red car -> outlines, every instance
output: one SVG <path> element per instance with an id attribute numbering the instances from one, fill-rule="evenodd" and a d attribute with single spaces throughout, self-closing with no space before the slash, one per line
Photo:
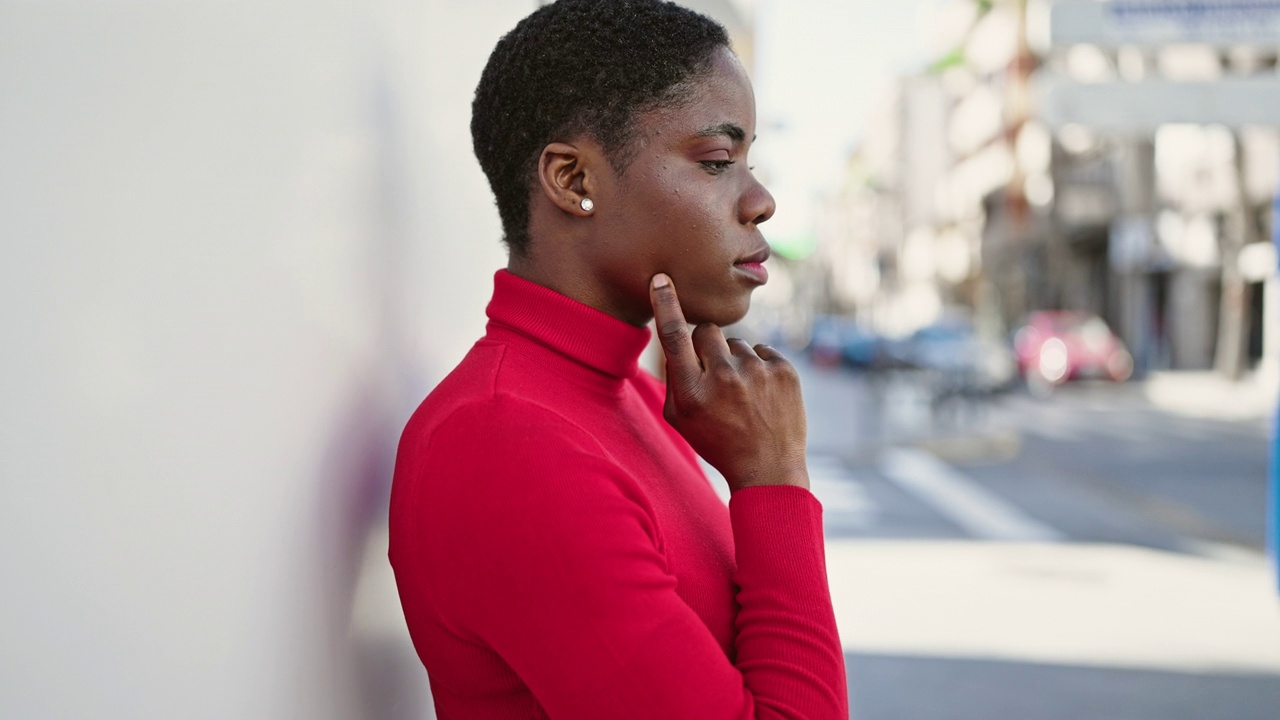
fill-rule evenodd
<path id="1" fill-rule="evenodd" d="M 1019 369 L 1026 379 L 1055 385 L 1077 378 L 1102 378 L 1114 381 L 1125 381 L 1133 374 L 1133 359 L 1120 340 L 1100 317 L 1088 313 L 1069 311 L 1041 311 L 1029 314 L 1026 324 L 1015 334 L 1014 347 Z"/>

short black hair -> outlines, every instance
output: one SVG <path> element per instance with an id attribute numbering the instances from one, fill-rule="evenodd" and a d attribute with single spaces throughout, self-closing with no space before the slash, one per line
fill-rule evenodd
<path id="1" fill-rule="evenodd" d="M 616 171 L 625 171 L 638 113 L 680 103 L 692 79 L 709 69 L 716 49 L 730 45 L 725 28 L 713 20 L 676 4 L 659 0 L 560 0 L 535 10 L 497 43 L 481 76 L 472 106 L 471 131 L 474 151 L 495 195 L 508 248 L 517 256 L 528 253 L 530 196 L 538 158 L 547 144 L 588 135 L 602 145 Z"/>

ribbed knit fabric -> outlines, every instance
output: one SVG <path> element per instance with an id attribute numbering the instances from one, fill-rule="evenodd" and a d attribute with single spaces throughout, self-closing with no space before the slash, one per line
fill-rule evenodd
<path id="1" fill-rule="evenodd" d="M 754 487 L 734 493 L 727 510 L 705 478 L 690 447 L 661 417 L 665 388 L 637 365 L 650 333 L 501 270 L 497 273 L 486 335 L 420 406 L 402 434 L 392 490 L 390 554 L 410 634 L 428 675 L 440 719 L 660 720 L 735 718 L 848 718 L 845 671 L 825 574 L 820 505 L 808 491 L 797 487 Z"/>

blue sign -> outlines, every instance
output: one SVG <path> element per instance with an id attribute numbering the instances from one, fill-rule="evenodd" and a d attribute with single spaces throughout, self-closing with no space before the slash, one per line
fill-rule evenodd
<path id="1" fill-rule="evenodd" d="M 1115 23 L 1126 30 L 1139 34 L 1148 33 L 1154 35 L 1165 34 L 1170 41 L 1182 34 L 1185 40 L 1219 41 L 1248 41 L 1274 33 L 1280 16 L 1280 0 L 1165 0 L 1161 2 L 1121 0 L 1114 0 L 1106 4 L 1106 9 Z"/>
<path id="2" fill-rule="evenodd" d="M 1268 546 L 1275 574 L 1276 588 L 1280 593 L 1280 402 L 1278 402 L 1276 414 L 1272 426 L 1272 443 L 1270 459 Z M 1280 272 L 1280 195 L 1273 201 L 1272 224 L 1272 239 L 1276 246 L 1278 263 L 1277 272 Z"/>
<path id="3" fill-rule="evenodd" d="M 1172 43 L 1206 43 L 1225 48 L 1237 44 L 1253 44 L 1273 46 L 1280 40 L 1280 0 L 1112 0 L 1108 2 L 1093 0 L 1055 0 L 1050 9 L 1050 41 L 1055 46 L 1088 43 L 1114 47 L 1122 45 L 1157 47 Z"/>

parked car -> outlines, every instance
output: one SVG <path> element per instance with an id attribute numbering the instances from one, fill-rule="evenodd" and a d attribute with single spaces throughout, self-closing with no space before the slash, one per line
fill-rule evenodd
<path id="1" fill-rule="evenodd" d="M 881 337 L 852 318 L 829 315 L 820 315 L 814 319 L 808 351 L 813 362 L 818 365 L 827 366 L 844 365 L 860 369 L 871 369 L 879 366 L 881 353 Z"/>
<path id="2" fill-rule="evenodd" d="M 863 325 L 857 324 L 852 324 L 845 327 L 841 339 L 841 358 L 844 365 L 860 369 L 874 369 L 880 366 L 882 340 L 880 336 Z"/>
<path id="3" fill-rule="evenodd" d="M 816 365 L 826 367 L 834 367 L 840 363 L 841 355 L 841 341 L 840 318 L 828 315 L 821 315 L 814 318 L 812 325 L 809 344 L 806 348 L 812 362 Z"/>
<path id="4" fill-rule="evenodd" d="M 888 345 L 886 353 L 892 366 L 938 371 L 951 377 L 971 390 L 997 390 L 1007 386 L 1016 378 L 1015 360 L 1006 344 L 981 337 L 969 322 L 960 320 L 945 320 L 920 328 L 911 335 Z"/>
<path id="5" fill-rule="evenodd" d="M 1014 339 L 1014 347 L 1020 372 L 1030 382 L 1046 383 L 1051 386 L 1080 378 L 1098 378 L 1116 381 L 1126 381 L 1133 373 L 1133 359 L 1121 341 L 1100 317 L 1089 313 L 1072 311 L 1038 311 L 1030 314 L 1025 325 L 1018 330 Z"/>

